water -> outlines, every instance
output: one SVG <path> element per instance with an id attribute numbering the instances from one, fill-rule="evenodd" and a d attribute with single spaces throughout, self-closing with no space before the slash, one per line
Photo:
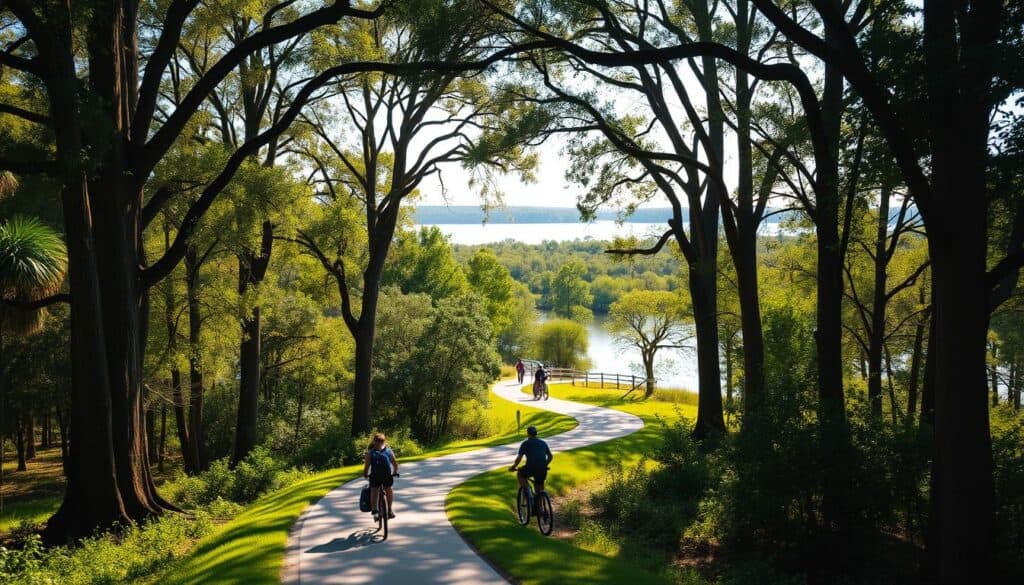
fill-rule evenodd
<path id="1" fill-rule="evenodd" d="M 528 244 L 539 244 L 546 240 L 561 241 L 569 241 L 577 239 L 607 241 L 619 236 L 658 237 L 668 228 L 665 223 L 629 223 L 621 224 L 608 220 L 600 220 L 590 223 L 502 223 L 480 224 L 435 224 L 454 244 L 475 245 L 500 242 L 506 240 L 514 240 Z M 759 232 L 762 236 L 779 234 L 779 223 L 764 224 Z"/>
<path id="2" fill-rule="evenodd" d="M 593 321 L 586 325 L 589 343 L 588 350 L 588 358 L 592 364 L 590 371 L 610 373 L 644 375 L 639 349 L 628 347 L 622 347 L 616 343 L 613 337 L 604 327 L 608 316 L 595 315 Z M 655 360 L 655 375 L 658 387 L 684 389 L 696 391 L 698 384 L 696 350 L 692 348 L 687 350 L 667 349 L 658 350 Z M 547 312 L 540 312 L 538 322 L 542 323 L 555 317 Z"/>
<path id="3" fill-rule="evenodd" d="M 617 236 L 660 236 L 667 228 L 666 224 L 639 223 L 618 224 L 614 221 L 602 220 L 591 223 L 522 223 L 464 224 L 437 224 L 436 226 L 456 244 L 473 245 L 500 242 L 506 240 L 514 240 L 528 244 L 539 244 L 546 240 L 567 241 L 579 239 L 610 240 Z"/>

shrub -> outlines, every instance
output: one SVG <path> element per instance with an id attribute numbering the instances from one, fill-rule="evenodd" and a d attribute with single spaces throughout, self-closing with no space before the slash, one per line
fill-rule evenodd
<path id="1" fill-rule="evenodd" d="M 262 494 L 275 488 L 279 485 L 277 480 L 283 469 L 283 465 L 272 457 L 266 447 L 258 446 L 249 453 L 235 468 L 232 489 L 232 500 L 241 503 L 247 503 L 255 500 Z"/>
<path id="2" fill-rule="evenodd" d="M 191 516 L 170 514 L 142 525 L 126 527 L 115 534 L 104 534 L 84 539 L 77 548 L 57 547 L 44 550 L 38 535 L 32 535 L 21 540 L 17 549 L 0 548 L 0 582 L 13 585 L 58 584 L 64 585 L 93 584 L 118 584 L 132 581 L 152 574 L 169 564 L 186 548 L 182 544 L 202 538 L 213 529 L 208 513 L 201 511 Z"/>

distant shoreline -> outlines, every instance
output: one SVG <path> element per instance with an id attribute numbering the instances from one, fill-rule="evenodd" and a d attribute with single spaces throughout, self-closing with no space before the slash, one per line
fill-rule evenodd
<path id="1" fill-rule="evenodd" d="M 452 224 L 535 224 L 558 223 L 582 223 L 578 209 L 571 207 L 514 206 L 502 208 L 496 208 L 486 212 L 478 206 L 468 205 L 453 206 L 433 205 L 416 206 L 412 211 L 413 223 L 421 225 Z M 617 221 L 621 219 L 623 223 L 664 224 L 673 216 L 671 208 L 638 209 L 628 217 L 622 218 L 619 210 L 598 211 L 595 219 L 601 221 Z M 774 223 L 786 215 L 781 213 L 768 219 L 767 223 Z M 688 218 L 688 212 L 684 208 L 683 216 Z"/>

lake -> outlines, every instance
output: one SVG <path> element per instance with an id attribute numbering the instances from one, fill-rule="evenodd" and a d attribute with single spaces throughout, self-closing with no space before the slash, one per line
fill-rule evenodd
<path id="1" fill-rule="evenodd" d="M 592 364 L 590 371 L 611 373 L 644 375 L 639 349 L 631 348 L 623 348 L 617 345 L 613 337 L 604 327 L 607 316 L 595 315 L 593 321 L 586 326 L 589 341 L 588 356 Z M 687 350 L 661 349 L 655 357 L 655 375 L 659 387 L 685 389 L 696 391 L 698 386 L 696 351 L 692 349 Z M 541 311 L 538 318 L 540 324 L 554 317 L 550 313 Z"/>
<path id="2" fill-rule="evenodd" d="M 609 220 L 601 220 L 588 223 L 499 223 L 477 224 L 432 224 L 440 229 L 454 244 L 475 245 L 500 242 L 506 240 L 514 240 L 529 244 L 539 244 L 546 240 L 561 241 L 569 241 L 577 239 L 610 240 L 617 236 L 659 237 L 668 228 L 666 223 L 628 223 L 622 224 Z M 773 235 L 779 232 L 779 223 L 768 223 L 763 225 L 759 233 L 763 235 Z"/>

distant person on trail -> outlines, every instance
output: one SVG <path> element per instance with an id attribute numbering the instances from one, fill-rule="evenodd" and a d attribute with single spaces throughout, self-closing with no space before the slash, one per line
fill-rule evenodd
<path id="1" fill-rule="evenodd" d="M 394 518 L 393 507 L 393 487 L 394 479 L 398 474 L 398 464 L 393 452 L 387 445 L 385 434 L 379 432 L 374 434 L 365 454 L 363 477 L 369 480 L 372 510 L 375 521 L 379 515 L 377 508 L 378 496 L 378 490 L 384 488 L 389 509 L 388 518 Z"/>
<path id="2" fill-rule="evenodd" d="M 515 368 L 517 372 L 518 383 L 522 384 L 525 376 L 525 366 L 521 358 L 516 361 Z"/>
<path id="3" fill-rule="evenodd" d="M 533 384 L 533 393 L 535 400 L 545 391 L 549 377 L 548 373 L 544 368 L 544 364 L 540 364 L 533 374 L 534 381 Z"/>
<path id="4" fill-rule="evenodd" d="M 528 488 L 528 478 L 533 477 L 535 481 L 537 494 L 543 491 L 549 465 L 554 458 L 546 442 L 538 438 L 536 427 L 531 425 L 527 429 L 528 438 L 520 446 L 516 460 L 510 468 L 513 472 L 518 471 L 517 475 L 519 484 L 522 488 Z M 521 469 L 519 464 L 525 455 L 526 463 Z"/>

